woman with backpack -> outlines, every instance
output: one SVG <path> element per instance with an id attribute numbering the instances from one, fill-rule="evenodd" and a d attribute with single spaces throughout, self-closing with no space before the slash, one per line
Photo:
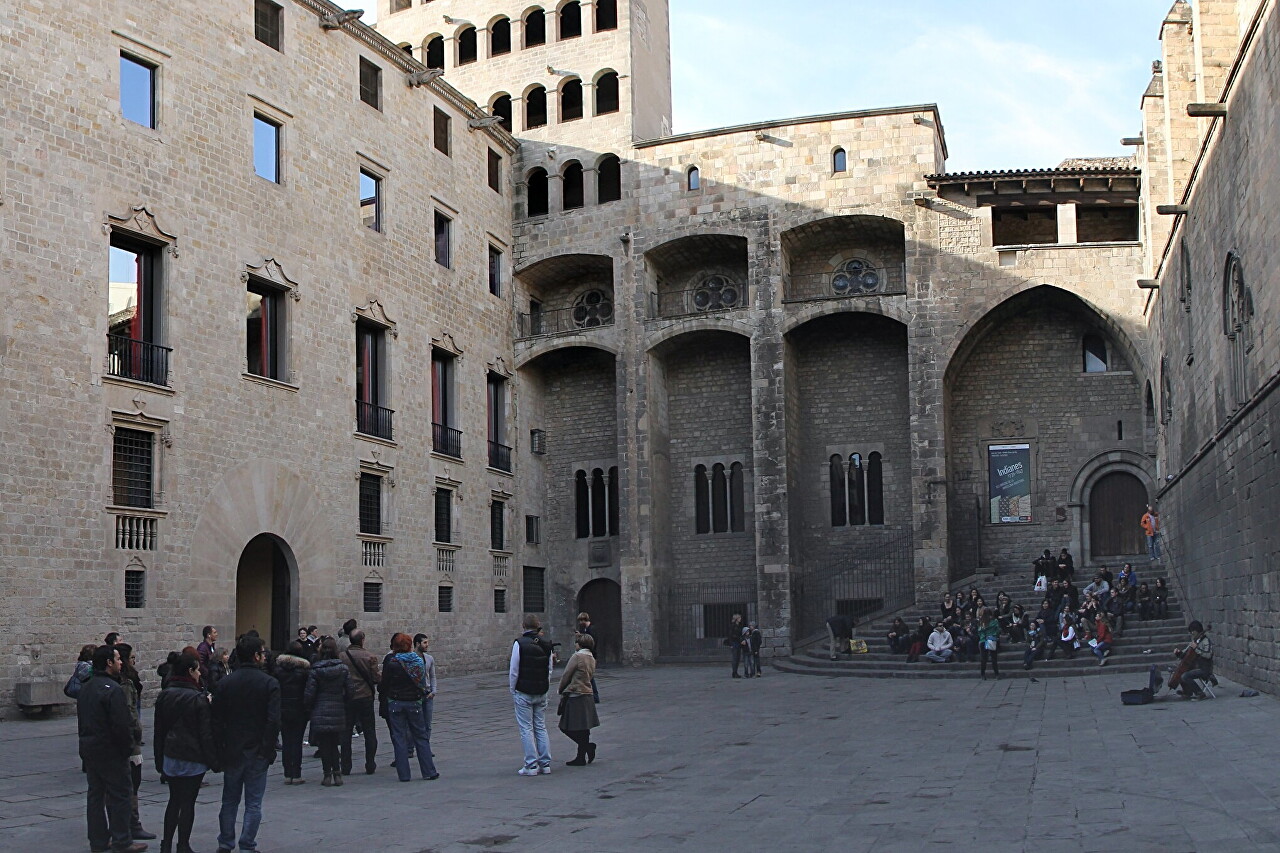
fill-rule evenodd
<path id="1" fill-rule="evenodd" d="M 209 699 L 202 688 L 198 655 L 181 653 L 172 664 L 167 687 L 162 690 L 155 707 L 153 743 L 155 766 L 168 786 L 169 799 L 164 818 L 161 853 L 170 853 L 176 831 L 177 837 L 177 853 L 193 853 L 190 844 L 196 801 L 206 771 L 219 772 L 218 754 L 212 733 L 212 720 Z"/>

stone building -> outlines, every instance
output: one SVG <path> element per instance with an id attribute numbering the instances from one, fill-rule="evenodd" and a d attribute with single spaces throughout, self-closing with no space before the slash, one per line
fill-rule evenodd
<path id="1" fill-rule="evenodd" d="M 729 616 L 740 609 L 763 626 L 770 654 L 787 654 L 836 610 L 863 615 L 905 606 L 985 567 L 1024 576 L 1041 549 L 1069 547 L 1085 567 L 1142 554 L 1136 519 L 1164 487 L 1172 543 L 1182 550 L 1176 490 L 1238 488 L 1194 471 L 1200 457 L 1242 449 L 1267 477 L 1265 407 L 1200 398 L 1215 382 L 1158 368 L 1161 348 L 1180 334 L 1151 311 L 1173 297 L 1160 255 L 1173 222 L 1153 211 L 1210 180 L 1191 163 L 1222 120 L 1180 118 L 1186 102 L 1218 97 L 1195 63 L 1212 54 L 1219 85 L 1252 92 L 1259 128 L 1271 120 L 1266 75 L 1222 71 L 1274 35 L 1239 4 L 1194 38 L 1182 3 L 1165 23 L 1166 69 L 1180 65 L 1181 102 L 1159 73 L 1143 101 L 1146 130 L 1135 158 L 1068 160 L 1056 168 L 948 174 L 942 118 L 932 104 L 869 109 L 673 135 L 666 0 L 605 0 L 510 8 L 492 0 L 380 0 L 376 32 L 325 0 L 242 0 L 133 16 L 105 4 L 20 17 L 4 47 L 5 133 L 0 237 L 9 310 L 0 324 L 7 591 L 0 611 L 19 636 L 0 668 L 0 688 L 65 675 L 78 645 L 119 629 L 150 657 L 196 639 L 201 624 L 260 631 L 279 647 L 301 623 L 331 630 L 352 615 L 378 639 L 400 628 L 426 629 L 454 670 L 499 666 L 522 612 L 537 612 L 563 638 L 580 608 L 594 614 L 605 659 L 638 661 L 716 653 Z M 1265 340 L 1256 321 L 1235 393 L 1266 394 Z M 1265 245 L 1267 219 L 1239 213 L 1243 257 Z M 1218 576 L 1207 559 L 1204 578 L 1188 575 L 1188 596 L 1216 601 Z M 1265 161 L 1274 140 L 1259 130 L 1232 158 Z M 1262 186 L 1210 183 L 1224 206 Z M 1200 446 L 1228 425 L 1257 438 Z M 1238 305 L 1267 310 L 1257 286 Z M 1205 252 L 1225 225 L 1205 221 Z M 1215 356 L 1207 343 L 1193 369 L 1209 370 Z"/>

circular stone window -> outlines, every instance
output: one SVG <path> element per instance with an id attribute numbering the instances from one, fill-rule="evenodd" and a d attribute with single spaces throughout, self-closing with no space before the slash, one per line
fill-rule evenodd
<path id="1" fill-rule="evenodd" d="M 738 307 L 741 299 L 740 287 L 723 276 L 714 275 L 705 279 L 693 292 L 693 306 L 696 311 L 701 312 L 730 309 Z"/>
<path id="2" fill-rule="evenodd" d="M 605 291 L 594 289 L 583 293 L 576 299 L 572 310 L 573 322 L 579 328 L 599 327 L 612 321 L 613 307 L 612 303 Z"/>
<path id="3" fill-rule="evenodd" d="M 881 274 L 870 262 L 864 259 L 852 259 L 841 265 L 832 278 L 831 285 L 833 294 L 840 296 L 875 293 L 881 290 L 883 281 Z"/>

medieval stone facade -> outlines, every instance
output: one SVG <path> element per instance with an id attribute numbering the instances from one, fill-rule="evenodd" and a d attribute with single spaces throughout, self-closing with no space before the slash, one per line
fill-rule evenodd
<path id="1" fill-rule="evenodd" d="M 302 623 L 331 630 L 352 615 L 377 638 L 405 628 L 426 630 L 453 669 L 498 666 L 522 611 L 537 611 L 561 635 L 582 607 L 594 612 L 605 658 L 639 661 L 713 653 L 734 609 L 761 623 L 770 654 L 786 654 L 836 609 L 861 614 L 908 604 L 984 567 L 1025 575 L 1035 553 L 1068 546 L 1085 567 L 1139 555 L 1138 515 L 1164 489 L 1170 540 L 1187 569 L 1185 594 L 1232 624 L 1231 666 L 1272 666 L 1275 640 L 1251 634 L 1269 594 L 1253 567 L 1267 534 L 1258 514 L 1276 474 L 1266 437 L 1275 352 L 1265 335 L 1266 166 L 1274 140 L 1271 3 L 1201 2 L 1202 27 L 1180 2 L 1165 25 L 1165 64 L 1147 92 L 1138 159 L 1071 160 L 1054 169 L 948 174 L 942 117 L 932 104 L 860 110 L 672 136 L 666 0 L 604 0 L 509 8 L 487 0 L 381 0 L 376 32 L 324 0 L 246 0 L 131 15 L 109 5 L 21 17 L 4 47 L 5 123 L 0 240 L 8 305 L 0 332 L 3 361 L 5 616 L 19 636 L 0 670 L 0 687 L 65 675 L 78 645 L 119 629 L 150 657 L 197 639 L 201 624 L 260 630 L 278 646 Z M 1224 239 L 1244 262 L 1243 296 L 1223 302 L 1229 335 L 1177 300 L 1184 253 L 1206 284 L 1188 288 L 1207 310 L 1219 301 L 1209 273 Z M 1233 98 L 1228 119 L 1182 119 L 1187 104 L 1226 93 Z M 1201 218 L 1154 213 L 1188 193 Z M 1230 554 L 1237 586 L 1223 589 L 1217 554 Z M 1257 171 L 1215 174 L 1216 162 L 1255 163 Z M 1219 496 L 1211 514 L 1191 510 L 1207 491 Z M 1022 478 L 994 484 L 1008 457 Z"/>

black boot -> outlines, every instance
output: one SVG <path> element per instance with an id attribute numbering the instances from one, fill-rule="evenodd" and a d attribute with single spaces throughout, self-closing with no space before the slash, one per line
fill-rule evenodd
<path id="1" fill-rule="evenodd" d="M 597 747 L 598 746 L 592 742 L 587 744 L 586 750 L 587 760 L 588 763 L 593 763 L 596 757 Z"/>

